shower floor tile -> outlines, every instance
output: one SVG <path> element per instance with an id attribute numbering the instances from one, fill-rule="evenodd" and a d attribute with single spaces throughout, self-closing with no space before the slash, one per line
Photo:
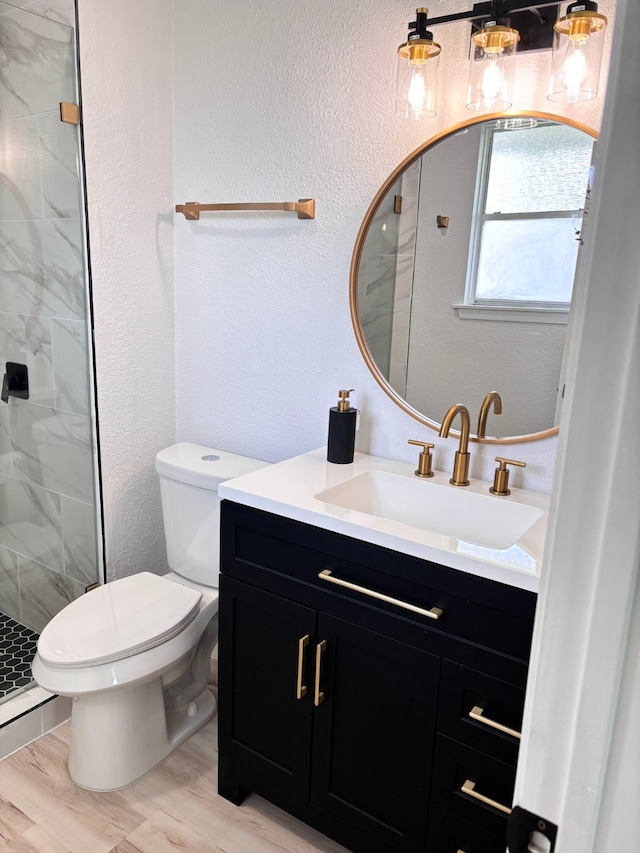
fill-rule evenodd
<path id="1" fill-rule="evenodd" d="M 31 671 L 31 664 L 36 651 L 38 634 L 4 614 L 0 613 L 0 703 L 11 694 L 25 688 L 33 682 Z"/>

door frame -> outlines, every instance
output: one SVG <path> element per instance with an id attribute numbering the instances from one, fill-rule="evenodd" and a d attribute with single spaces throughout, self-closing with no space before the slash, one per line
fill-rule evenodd
<path id="1" fill-rule="evenodd" d="M 633 703 L 639 703 L 637 664 L 634 684 L 624 683 L 631 670 L 628 644 L 634 613 L 638 615 L 637 587 L 640 564 L 640 381 L 640 166 L 638 152 L 640 109 L 638 102 L 640 19 L 630 0 L 619 0 L 587 240 L 577 283 L 574 327 L 567 368 L 567 395 L 561 421 L 549 527 L 544 558 L 514 803 L 559 825 L 556 853 L 586 853 L 607 851 L 631 849 L 624 832 L 637 817 L 635 804 L 617 800 L 617 829 L 613 825 L 611 792 L 639 774 L 631 750 L 611 751 L 614 736 Z"/>

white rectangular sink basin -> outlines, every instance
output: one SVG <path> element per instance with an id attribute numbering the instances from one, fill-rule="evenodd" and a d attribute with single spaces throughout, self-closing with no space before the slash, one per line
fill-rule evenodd
<path id="1" fill-rule="evenodd" d="M 404 524 L 447 537 L 452 537 L 490 549 L 503 550 L 512 547 L 544 513 L 540 508 L 495 496 L 478 494 L 461 487 L 448 486 L 378 470 L 369 470 L 315 495 L 315 499 L 337 507 Z"/>

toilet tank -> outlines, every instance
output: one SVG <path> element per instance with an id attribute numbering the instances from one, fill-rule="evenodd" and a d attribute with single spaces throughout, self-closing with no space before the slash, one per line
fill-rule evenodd
<path id="1" fill-rule="evenodd" d="M 167 557 L 171 570 L 192 581 L 211 587 L 218 587 L 220 535 L 220 500 L 217 489 L 221 482 L 267 466 L 265 462 L 183 441 L 157 453 L 155 466 L 159 476 Z"/>

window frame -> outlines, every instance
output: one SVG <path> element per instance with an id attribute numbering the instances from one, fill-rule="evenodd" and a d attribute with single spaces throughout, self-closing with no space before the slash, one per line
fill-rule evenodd
<path id="1" fill-rule="evenodd" d="M 478 269 L 484 224 L 491 221 L 510 221 L 538 219 L 572 219 L 584 215 L 584 208 L 573 210 L 517 211 L 507 213 L 486 213 L 486 207 L 494 137 L 496 133 L 515 132 L 484 125 L 481 129 L 480 147 L 475 184 L 466 278 L 463 302 L 453 305 L 461 319 L 484 319 L 526 322 L 567 323 L 571 302 L 529 300 L 485 299 L 476 295 Z"/>

